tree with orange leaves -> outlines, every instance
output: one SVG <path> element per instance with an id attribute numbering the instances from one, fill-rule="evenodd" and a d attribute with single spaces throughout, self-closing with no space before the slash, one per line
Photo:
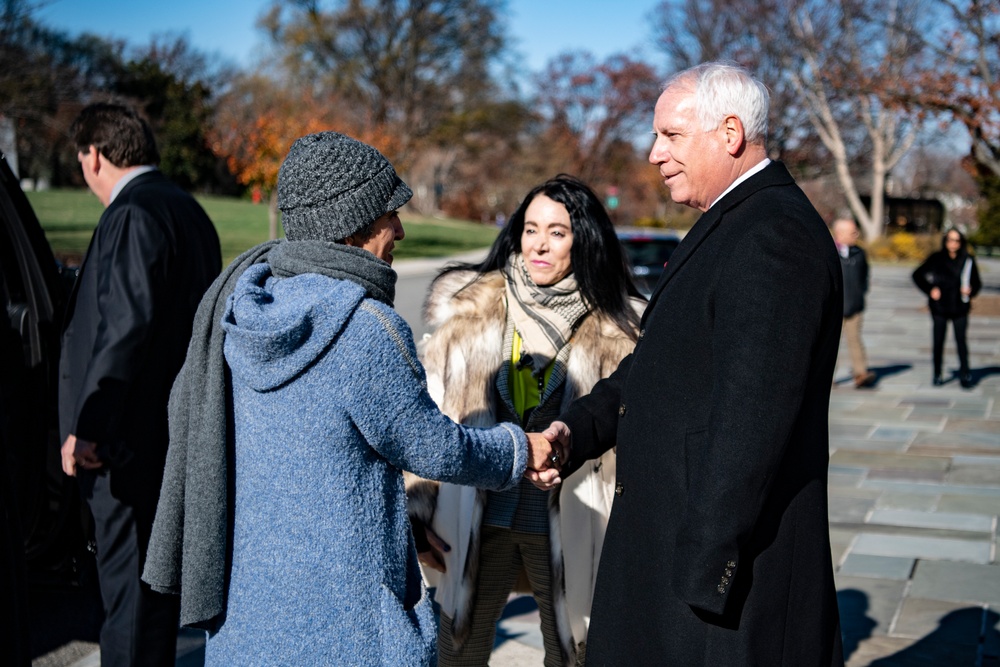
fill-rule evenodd
<path id="1" fill-rule="evenodd" d="M 224 156 L 231 171 L 240 183 L 246 186 L 259 188 L 268 198 L 269 218 L 269 236 L 273 239 L 278 236 L 277 181 L 279 168 L 292 143 L 302 135 L 335 127 L 335 121 L 324 106 L 304 92 L 294 92 L 283 88 L 269 78 L 260 75 L 240 76 L 220 101 L 210 139 L 213 150 L 217 155 Z"/>
<path id="2" fill-rule="evenodd" d="M 279 169 L 293 142 L 301 136 L 325 130 L 335 130 L 352 136 L 390 154 L 395 147 L 390 134 L 383 129 L 335 111 L 344 107 L 331 97 L 320 97 L 304 88 L 292 88 L 264 75 L 255 74 L 239 77 L 218 103 L 214 126 L 209 134 L 214 153 L 226 158 L 228 166 L 239 182 L 245 186 L 259 188 L 268 200 L 270 238 L 278 238 L 277 182 Z"/>

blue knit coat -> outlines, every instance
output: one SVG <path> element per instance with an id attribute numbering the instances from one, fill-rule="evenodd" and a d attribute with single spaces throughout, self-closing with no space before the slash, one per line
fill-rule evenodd
<path id="1" fill-rule="evenodd" d="M 235 493 L 233 557 L 224 625 L 207 643 L 207 665 L 426 665 L 435 663 L 436 625 L 421 578 L 407 514 L 402 470 L 449 482 L 499 489 L 515 486 L 525 468 L 527 453 L 524 433 L 508 424 L 485 430 L 459 426 L 443 415 L 428 396 L 408 325 L 387 305 L 367 298 L 358 284 L 313 274 L 277 279 L 265 263 L 246 270 L 228 302 L 223 324 L 226 332 L 225 357 L 232 371 L 235 432 Z"/>

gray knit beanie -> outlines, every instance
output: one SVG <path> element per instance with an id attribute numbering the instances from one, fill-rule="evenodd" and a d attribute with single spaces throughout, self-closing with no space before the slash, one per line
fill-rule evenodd
<path id="1" fill-rule="evenodd" d="M 340 241 L 358 232 L 383 215 L 400 207 L 412 197 L 412 191 L 397 175 L 389 161 L 376 149 L 340 133 L 329 131 L 304 136 L 295 142 L 280 169 L 277 188 L 278 206 L 282 213 L 282 222 L 287 240 Z"/>

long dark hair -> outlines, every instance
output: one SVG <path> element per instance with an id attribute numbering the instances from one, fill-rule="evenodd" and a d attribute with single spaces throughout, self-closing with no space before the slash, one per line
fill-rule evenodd
<path id="1" fill-rule="evenodd" d="M 946 230 L 942 237 L 941 250 L 947 260 L 964 263 L 969 254 L 967 240 L 964 234 L 956 228 L 953 227 Z M 950 260 L 947 247 L 947 241 L 948 235 L 953 232 L 959 236 L 960 244 L 955 260 Z"/>
<path id="2" fill-rule="evenodd" d="M 459 270 L 473 270 L 481 275 L 494 271 L 506 272 L 507 261 L 511 254 L 521 252 L 521 237 L 524 229 L 526 209 L 537 195 L 541 194 L 565 206 L 569 215 L 573 236 L 571 251 L 571 263 L 582 297 L 589 310 L 599 313 L 610 319 L 626 334 L 635 339 L 639 318 L 629 303 L 629 297 L 643 298 L 632 281 L 626 257 L 607 212 L 594 192 L 578 178 L 565 174 L 560 174 L 529 191 L 493 244 L 486 258 L 480 263 L 454 263 L 446 267 L 440 275 Z"/>

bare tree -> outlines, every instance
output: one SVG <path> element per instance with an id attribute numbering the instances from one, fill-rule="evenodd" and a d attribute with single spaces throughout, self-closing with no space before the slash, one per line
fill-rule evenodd
<path id="1" fill-rule="evenodd" d="M 927 48 L 925 62 L 919 75 L 900 81 L 894 91 L 900 101 L 909 108 L 919 111 L 941 112 L 964 127 L 970 137 L 972 158 L 1000 178 L 1000 63 L 1000 2 L 985 0 L 936 0 L 932 6 L 939 11 L 940 20 L 934 28 L 926 32 Z"/>
<path id="2" fill-rule="evenodd" d="M 786 72 L 790 44 L 786 32 L 779 27 L 785 24 L 788 10 L 787 4 L 781 0 L 662 0 L 650 14 L 655 44 L 668 60 L 668 70 L 676 72 L 706 61 L 727 60 L 739 63 L 749 69 L 768 86 L 771 99 L 769 118 L 768 151 L 771 158 L 784 160 L 793 171 L 810 176 L 818 174 L 820 162 L 826 160 L 815 134 L 802 131 L 808 122 L 798 94 Z"/>
<path id="3" fill-rule="evenodd" d="M 504 49 L 504 34 L 499 16 L 503 0 L 342 0 L 326 10 L 318 0 L 299 0 L 292 2 L 276 1 L 259 22 L 273 40 L 289 73 L 302 85 L 326 89 L 363 112 L 371 124 L 388 127 L 400 137 L 402 153 L 394 157 L 405 165 L 411 149 L 450 116 L 489 97 L 493 83 L 489 67 Z"/>
<path id="4" fill-rule="evenodd" d="M 608 178 L 613 153 L 620 150 L 621 142 L 629 144 L 640 134 L 649 130 L 655 101 L 659 91 L 658 77 L 650 66 L 624 55 L 614 55 L 599 63 L 589 52 L 566 52 L 550 60 L 545 70 L 536 77 L 536 107 L 549 125 L 545 132 L 553 145 L 560 146 L 566 168 L 588 181 Z"/>
<path id="5" fill-rule="evenodd" d="M 885 183 L 891 170 L 907 152 L 916 137 L 916 119 L 905 112 L 890 93 L 898 81 L 910 75 L 911 63 L 918 61 L 919 40 L 914 39 L 916 18 L 920 10 L 919 0 L 891 0 L 887 3 L 864 0 L 839 0 L 835 2 L 796 2 L 789 14 L 789 27 L 795 47 L 788 65 L 790 78 L 807 110 L 811 124 L 833 157 L 836 175 L 852 212 L 869 240 L 877 239 L 883 234 Z M 855 120 L 864 130 L 867 140 L 863 147 L 869 158 L 869 182 L 870 207 L 863 206 L 859 184 L 864 175 L 852 169 L 857 147 L 852 147 L 845 135 L 845 117 Z"/>

